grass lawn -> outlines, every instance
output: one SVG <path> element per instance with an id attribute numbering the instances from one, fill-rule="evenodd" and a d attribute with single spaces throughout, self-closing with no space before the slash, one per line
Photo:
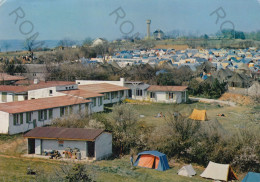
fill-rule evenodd
<path id="1" fill-rule="evenodd" d="M 157 114 L 161 112 L 166 115 L 175 111 L 179 111 L 183 115 L 187 117 L 189 116 L 194 108 L 206 110 L 207 114 L 209 120 L 217 119 L 223 126 L 227 131 L 235 131 L 240 128 L 248 127 L 254 129 L 259 129 L 260 125 L 259 122 L 254 122 L 249 119 L 257 117 L 252 113 L 256 113 L 260 111 L 259 107 L 245 106 L 238 106 L 234 107 L 228 106 L 220 106 L 217 104 L 211 104 L 196 102 L 189 104 L 162 104 L 158 103 L 154 104 L 133 104 L 134 108 L 138 111 L 140 115 L 144 115 L 144 117 L 140 118 L 141 121 L 145 121 L 149 126 L 155 126 L 161 124 L 165 122 L 165 118 L 156 118 Z M 225 114 L 225 117 L 220 117 L 216 114 L 221 114 Z"/>

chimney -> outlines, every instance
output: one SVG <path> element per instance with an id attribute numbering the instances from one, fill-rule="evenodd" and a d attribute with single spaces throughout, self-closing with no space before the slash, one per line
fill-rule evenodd
<path id="1" fill-rule="evenodd" d="M 150 39 L 150 28 L 151 20 L 146 20 L 147 26 L 147 39 Z"/>
<path id="2" fill-rule="evenodd" d="M 39 79 L 34 79 L 34 82 L 32 83 L 37 84 L 39 83 Z"/>

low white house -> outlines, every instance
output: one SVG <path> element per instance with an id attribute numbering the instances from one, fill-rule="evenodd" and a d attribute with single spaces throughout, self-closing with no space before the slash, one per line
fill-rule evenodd
<path id="1" fill-rule="evenodd" d="M 14 134 L 24 132 L 39 126 L 49 125 L 54 118 L 58 118 L 69 115 L 73 113 L 79 113 L 84 112 L 90 113 L 89 103 L 92 101 L 80 98 L 71 96 L 60 96 L 58 97 L 54 97 L 37 99 L 29 100 L 14 102 L 4 103 L 0 104 L 0 133 L 5 134 Z"/>
<path id="2" fill-rule="evenodd" d="M 82 159 L 100 160 L 104 158 L 109 157 L 112 153 L 112 134 L 105 131 L 101 129 L 96 129 L 74 128 L 64 128 L 42 127 L 38 127 L 23 135 L 28 141 L 28 154 L 35 154 L 42 155 L 45 151 L 48 152 L 54 150 L 59 151 L 62 156 L 65 157 L 63 153 L 67 147 L 72 149 L 76 148 L 80 151 Z"/>
<path id="3" fill-rule="evenodd" d="M 153 102 L 172 103 L 180 103 L 187 102 L 188 98 L 187 90 L 187 86 L 163 86 L 151 85 L 147 90 L 147 98 L 144 100 L 148 100 Z"/>

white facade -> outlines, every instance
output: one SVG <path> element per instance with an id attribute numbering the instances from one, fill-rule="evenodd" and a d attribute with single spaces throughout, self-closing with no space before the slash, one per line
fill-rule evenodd
<path id="1" fill-rule="evenodd" d="M 95 159 L 98 160 L 108 157 L 112 154 L 112 134 L 104 132 L 104 134 L 103 132 L 100 136 L 99 135 L 95 141 Z"/>
<path id="2" fill-rule="evenodd" d="M 100 80 L 102 81 L 98 80 L 76 80 L 76 84 L 81 85 L 96 84 L 106 83 L 120 86 L 124 86 L 125 79 L 124 78 L 120 78 L 120 81 L 104 81 Z"/>
<path id="3" fill-rule="evenodd" d="M 67 95 L 58 91 L 62 91 L 74 89 L 78 89 L 78 85 L 76 84 L 74 85 L 58 86 L 51 87 L 38 89 L 34 90 L 32 90 L 28 91 L 28 100 L 42 98 L 52 97 L 57 96 L 62 96 Z"/>
<path id="4" fill-rule="evenodd" d="M 140 96 L 132 95 L 132 99 L 144 101 L 156 102 L 161 103 L 180 103 L 187 102 L 187 91 L 179 92 L 181 91 L 169 92 L 160 91 L 150 92 L 152 91 L 143 90 L 142 96 Z M 153 95 L 151 98 L 151 93 L 153 93 Z"/>
<path id="5" fill-rule="evenodd" d="M 3 103 L 17 101 L 21 101 L 26 100 L 27 95 L 25 94 L 16 94 L 12 92 L 0 92 L 0 103 Z"/>
<path id="6" fill-rule="evenodd" d="M 51 121 L 56 118 L 65 117 L 73 113 L 75 114 L 81 112 L 86 112 L 90 113 L 90 107 L 85 107 L 90 103 L 85 103 L 87 104 L 79 104 L 68 106 L 53 108 L 22 113 L 12 114 L 6 112 L 0 111 L 0 120 L 1 118 L 0 127 L 0 133 L 7 134 L 15 134 L 27 131 L 33 129 L 33 128 L 51 124 Z M 64 115 L 61 114 L 62 110 L 64 111 Z M 30 117 L 27 115 L 31 115 Z M 81 107 L 78 106 L 80 105 Z M 31 119 L 26 119 L 29 118 Z"/>

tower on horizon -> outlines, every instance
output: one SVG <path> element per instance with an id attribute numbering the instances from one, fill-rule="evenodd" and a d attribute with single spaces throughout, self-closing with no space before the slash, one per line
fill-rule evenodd
<path id="1" fill-rule="evenodd" d="M 147 26 L 147 39 L 150 39 L 150 28 L 151 20 L 146 20 Z"/>

